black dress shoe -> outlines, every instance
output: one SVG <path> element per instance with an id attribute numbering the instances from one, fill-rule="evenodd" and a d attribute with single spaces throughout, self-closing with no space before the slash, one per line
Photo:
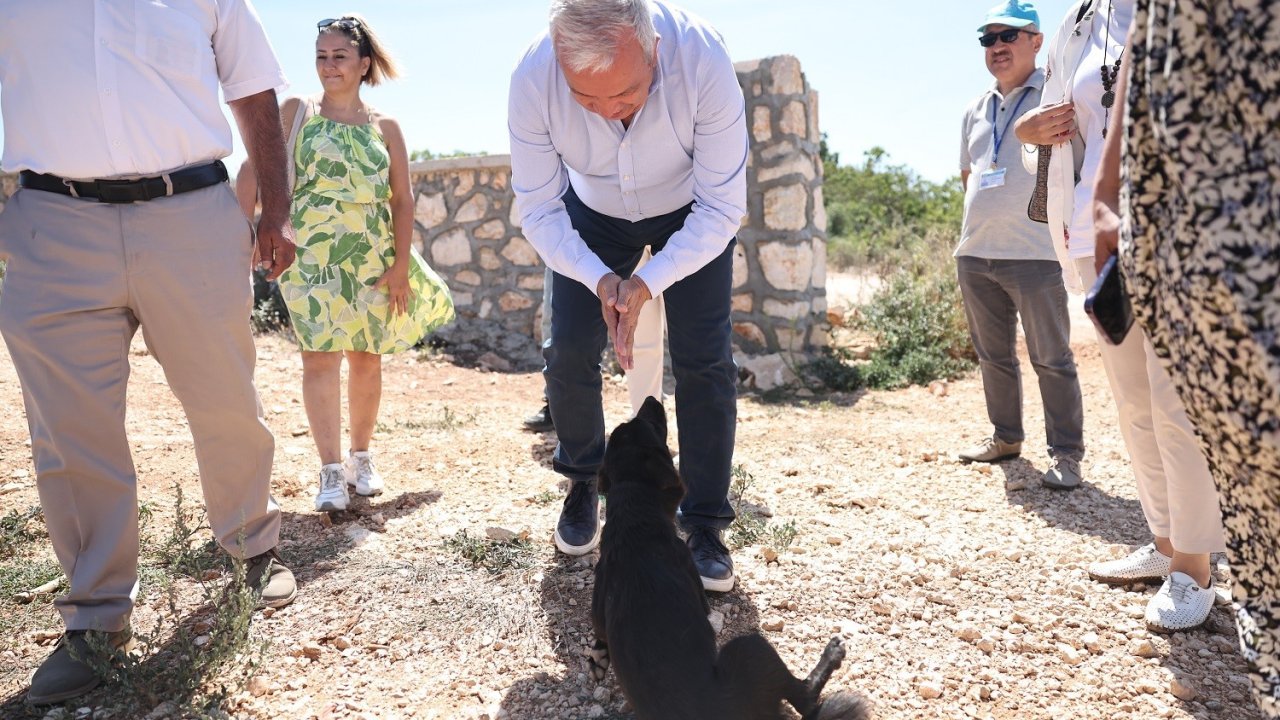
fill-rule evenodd
<path id="1" fill-rule="evenodd" d="M 554 430 L 554 425 L 552 421 L 548 405 L 544 403 L 544 405 L 536 412 L 526 417 L 523 421 L 523 425 L 526 430 L 533 432 L 542 432 Z"/>
<path id="2" fill-rule="evenodd" d="M 698 525 L 691 528 L 686 542 L 691 552 L 705 590 L 715 592 L 728 592 L 734 587 L 735 581 L 733 563 L 728 549 L 721 539 L 721 531 L 713 527 L 702 525 Z"/>
<path id="3" fill-rule="evenodd" d="M 601 528 L 598 516 L 598 505 L 599 499 L 596 479 L 574 481 L 566 498 L 558 521 L 554 539 L 556 547 L 563 553 L 573 556 L 585 555 L 595 549 L 599 543 Z"/>

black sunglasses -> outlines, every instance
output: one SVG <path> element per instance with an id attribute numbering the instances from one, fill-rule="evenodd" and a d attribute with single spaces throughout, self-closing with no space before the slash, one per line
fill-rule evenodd
<path id="1" fill-rule="evenodd" d="M 337 19 L 331 18 L 322 20 L 317 23 L 318 30 L 323 30 L 331 26 L 336 25 L 338 29 L 348 31 L 361 28 L 360 21 L 353 19 Z"/>
<path id="2" fill-rule="evenodd" d="M 1019 34 L 1024 33 L 1033 36 L 1039 33 L 1027 31 L 1020 29 L 1010 29 L 1005 31 L 989 33 L 982 35 L 979 39 L 980 45 L 985 48 L 993 47 L 998 39 L 1005 44 L 1010 44 L 1015 42 L 1018 38 Z"/>

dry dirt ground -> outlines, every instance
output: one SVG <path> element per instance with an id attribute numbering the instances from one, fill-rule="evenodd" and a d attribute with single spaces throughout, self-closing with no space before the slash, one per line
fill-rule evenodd
<path id="1" fill-rule="evenodd" d="M 761 630 L 798 674 L 807 672 L 833 634 L 846 638 L 849 656 L 828 687 L 865 692 L 880 718 L 1256 718 L 1228 604 L 1219 604 L 1205 628 L 1172 637 L 1149 634 L 1141 616 L 1154 587 L 1112 588 L 1088 581 L 1085 565 L 1149 541 L 1092 335 L 1074 333 L 1086 406 L 1086 485 L 1068 494 L 1041 488 L 1043 429 L 1034 378 L 1025 378 L 1028 440 L 1025 458 L 992 467 L 953 462 L 954 451 L 988 431 L 979 381 L 971 376 L 942 388 L 740 401 L 736 461 L 751 480 L 742 507 L 771 513 L 774 528 L 793 522 L 798 533 L 788 548 L 775 531 L 736 552 L 738 589 L 711 599 L 721 639 Z M 518 420 L 539 405 L 542 381 L 537 373 L 498 373 L 455 365 L 437 355 L 388 359 L 380 427 L 374 445 L 388 492 L 330 517 L 310 510 L 317 463 L 302 407 L 299 358 L 286 338 L 260 337 L 258 377 L 268 420 L 278 442 L 273 490 L 284 512 L 282 548 L 302 587 L 294 605 L 252 620 L 252 643 L 228 667 L 261 662 L 251 682 L 226 688 L 225 716 L 251 718 L 630 718 L 614 678 L 593 682 L 585 664 L 593 558 L 557 557 L 550 540 L 562 491 L 549 466 L 554 437 L 523 432 Z M 21 701 L 30 674 L 51 648 L 60 626 L 48 595 L 20 597 L 24 576 L 33 585 L 56 576 L 45 538 L 26 539 L 18 555 L 31 574 L 9 562 L 0 605 L 0 709 L 1 717 L 122 717 L 117 698 L 101 691 L 59 710 L 28 713 Z M 128 422 L 153 546 L 172 524 L 175 482 L 198 507 L 197 475 L 188 428 L 157 363 L 135 342 Z M 7 356 L 0 355 L 0 515 L 37 504 L 19 386 Z M 176 580 L 172 606 L 156 572 L 145 573 L 134 627 L 194 633 L 207 644 L 217 605 L 204 600 L 225 576 Z M 624 420 L 627 399 L 619 381 L 605 380 L 608 425 Z M 489 527 L 528 533 L 529 543 L 485 544 Z M 461 550 L 507 552 L 490 562 L 500 573 L 473 565 Z M 172 640 L 164 661 L 142 660 L 140 672 L 176 672 Z M 174 716 L 174 704 L 135 711 L 151 718 Z M 196 690 L 170 701 L 199 702 Z"/>

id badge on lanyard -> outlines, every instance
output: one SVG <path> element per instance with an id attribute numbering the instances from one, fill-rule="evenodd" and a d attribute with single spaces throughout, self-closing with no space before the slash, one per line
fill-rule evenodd
<path id="1" fill-rule="evenodd" d="M 992 123 L 993 147 L 991 167 L 980 174 L 978 189 L 983 190 L 1004 187 L 1006 180 L 1007 168 L 1002 168 L 997 166 L 999 150 L 1001 146 L 1018 111 L 1029 92 L 1024 90 L 1004 126 L 1003 130 L 998 129 L 998 121 L 993 117 Z M 999 103 L 992 103 L 993 115 L 998 115 L 997 110 Z"/>

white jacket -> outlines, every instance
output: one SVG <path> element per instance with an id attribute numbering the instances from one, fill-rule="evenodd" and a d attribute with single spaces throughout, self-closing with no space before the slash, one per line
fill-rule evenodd
<path id="1" fill-rule="evenodd" d="M 1095 20 L 1107 22 L 1102 13 L 1096 12 L 1097 0 L 1084 0 L 1073 5 L 1049 43 L 1046 61 L 1045 80 L 1041 100 L 1041 107 L 1071 100 L 1074 77 L 1087 51 Z M 1079 169 L 1083 160 L 1083 144 L 1077 135 L 1072 141 L 1054 147 L 1051 156 L 1048 178 L 1047 218 L 1054 250 L 1061 265 L 1066 288 L 1077 295 L 1085 290 L 1068 251 L 1066 229 L 1074 212 L 1074 193 Z M 1023 153 L 1024 167 L 1033 174 L 1037 171 L 1037 152 Z M 1081 16 L 1081 8 L 1089 6 Z"/>

